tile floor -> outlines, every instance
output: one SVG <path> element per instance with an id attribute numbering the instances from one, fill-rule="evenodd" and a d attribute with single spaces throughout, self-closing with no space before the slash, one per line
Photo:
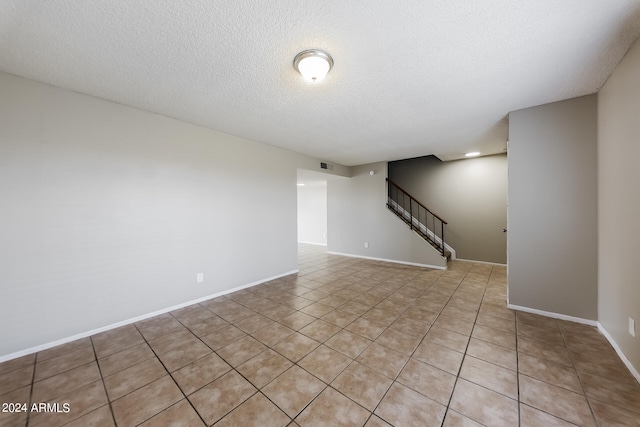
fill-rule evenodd
<path id="1" fill-rule="evenodd" d="M 0 413 L 0 426 L 321 426 L 626 426 L 640 426 L 640 387 L 602 335 L 595 328 L 505 309 L 505 268 L 453 261 L 447 272 L 329 255 L 320 246 L 300 245 L 299 273 L 84 339 L 0 364 L 0 403 L 59 403 L 61 412 Z"/>

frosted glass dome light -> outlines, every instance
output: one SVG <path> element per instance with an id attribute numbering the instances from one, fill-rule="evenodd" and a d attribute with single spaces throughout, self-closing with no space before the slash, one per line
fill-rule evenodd
<path id="1" fill-rule="evenodd" d="M 303 51 L 296 55 L 293 65 L 296 70 L 307 80 L 313 82 L 318 82 L 324 79 L 333 66 L 333 59 L 329 54 L 321 50 L 315 49 L 311 49 Z"/>

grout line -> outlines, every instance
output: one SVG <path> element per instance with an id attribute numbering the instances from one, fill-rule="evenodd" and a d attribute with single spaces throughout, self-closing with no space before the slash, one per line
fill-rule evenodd
<path id="1" fill-rule="evenodd" d="M 336 377 L 336 378 L 341 374 L 350 366 L 356 361 L 357 357 L 363 353 L 375 340 L 369 340 L 369 338 L 365 337 L 363 337 L 370 341 L 371 341 L 356 357 L 356 358 L 352 358 L 348 356 L 351 361 Z M 375 411 L 395 381 L 395 379 L 391 379 L 391 384 L 387 388 L 381 399 L 379 400 L 377 405 L 375 406 L 373 410 L 369 411 L 368 409 L 363 407 L 363 408 L 369 412 L 370 412 L 370 414 L 368 418 L 369 419 L 373 416 Z M 355 315 L 358 316 L 354 320 L 343 327 L 336 325 L 334 325 L 338 327 L 342 330 L 346 330 L 349 332 L 346 328 L 351 324 L 361 318 L 365 314 L 370 311 L 374 307 L 370 307 L 368 310 L 363 313 L 359 315 Z M 329 384 L 323 390 L 323 391 L 330 387 L 331 388 L 335 391 L 342 395 L 346 398 L 358 405 L 362 407 L 363 406 L 354 401 L 349 397 L 345 395 L 340 391 L 336 389 Z M 352 298 L 344 304 L 338 307 L 333 308 L 332 312 L 333 311 L 338 310 L 338 309 L 346 304 L 350 301 L 354 300 L 354 298 Z M 385 325 L 385 329 L 378 335 L 378 337 L 387 330 L 390 329 L 390 325 Z M 300 411 L 296 417 L 306 409 L 306 407 L 310 405 L 313 401 L 313 400 L 306 406 Z M 387 299 L 387 298 L 394 293 L 388 295 L 379 302 L 378 303 L 378 304 Z M 406 364 L 406 363 L 405 363 L 396 376 L 396 378 L 397 378 L 402 370 Z M 403 311 L 403 313 L 407 310 L 410 306 L 407 306 Z M 380 285 L 381 281 L 379 284 L 373 287 L 374 288 Z M 305 369 L 304 368 L 298 365 L 301 369 Z M 317 320 L 321 320 L 321 318 L 316 318 Z M 331 338 L 326 338 L 325 343 L 326 341 Z M 407 361 L 408 364 L 408 360 L 410 360 L 410 355 Z M 316 287 L 314 290 L 319 288 L 320 287 Z M 340 331 L 335 334 L 331 336 L 333 336 L 340 332 Z M 353 333 L 356 335 L 360 336 L 361 335 Z M 323 343 L 321 343 L 321 345 L 326 345 Z M 357 280 L 356 283 L 360 283 Z M 294 364 L 297 365 L 297 362 Z M 321 381 L 324 383 L 324 381 L 320 380 Z M 309 374 L 313 375 L 312 373 Z M 351 273 L 354 274 L 356 273 Z M 426 331 L 425 334 L 426 336 Z M 415 348 L 414 351 L 415 353 Z"/>
<path id="2" fill-rule="evenodd" d="M 277 407 L 292 421 L 293 419 L 285 412 L 262 391 L 262 388 L 266 387 L 271 381 L 262 387 L 258 387 L 241 373 L 237 368 L 232 365 L 212 348 L 201 340 L 200 337 L 191 331 L 188 326 L 183 323 L 178 319 L 173 317 L 179 322 L 210 349 L 215 354 L 222 360 L 229 365 L 231 369 L 227 372 L 191 393 L 193 394 L 207 386 L 229 372 L 234 371 L 256 389 L 256 391 L 243 401 L 220 418 L 214 424 L 221 420 L 258 393 L 262 395 Z M 196 409 L 177 383 L 176 384 L 178 387 L 185 396 L 186 399 L 206 426 L 207 424 Z M 247 361 L 263 353 L 269 349 L 276 351 L 262 342 L 259 343 L 263 344 L 266 348 L 248 359 Z M 226 320 L 214 312 L 202 306 L 203 309 L 207 310 L 226 321 Z M 275 378 L 272 381 L 289 370 L 293 366 L 297 364 L 293 365 L 281 373 Z M 244 336 L 226 344 L 229 345 L 234 343 L 245 337 Z M 241 303 L 234 301 L 235 302 L 255 312 L 256 311 Z M 246 335 L 258 340 L 249 333 L 243 331 Z M 189 363 L 188 365 L 202 359 L 201 358 Z M 230 325 L 234 326 L 234 324 L 227 321 Z M 239 366 L 247 362 L 245 361 L 239 365 Z M 202 356 L 207 357 L 208 355 Z M 238 321 L 244 320 L 242 319 Z"/>
<path id="3" fill-rule="evenodd" d="M 391 384 L 387 388 L 380 399 L 371 412 L 371 416 L 368 418 L 371 418 L 382 402 L 387 395 L 392 386 L 396 383 L 398 378 L 406 366 L 417 349 L 424 340 L 428 331 L 431 329 L 432 323 L 422 337 L 420 341 L 412 352 L 408 357 L 407 360 L 399 370 L 395 377 L 396 378 L 391 379 Z M 400 316 L 396 317 L 396 319 L 388 325 L 386 325 L 386 328 L 380 333 L 376 339 L 389 329 L 392 324 L 405 312 L 411 307 L 415 304 L 415 301 L 420 297 L 415 298 L 414 302 L 406 308 L 405 309 Z M 432 283 L 429 287 L 424 290 L 421 294 L 422 295 L 434 284 Z M 390 295 L 379 302 L 376 306 L 389 297 Z M 445 271 L 442 271 L 438 279 L 443 275 Z M 375 308 L 375 306 L 368 310 L 367 312 Z M 372 343 L 376 341 L 372 340 Z M 393 292 L 395 293 L 397 291 L 397 290 Z M 374 370 L 371 367 L 370 369 Z M 383 344 L 378 344 L 381 345 Z"/>
<path id="4" fill-rule="evenodd" d="M 575 371 L 583 391 L 582 395 L 588 403 L 592 416 L 595 421 L 595 416 L 592 410 L 588 399 L 584 390 L 580 376 L 569 351 L 566 340 L 564 336 L 564 329 L 557 323 L 564 320 L 553 318 L 548 318 L 553 320 L 562 337 L 564 348 L 567 352 L 571 361 L 571 367 Z M 562 390 L 576 394 L 580 394 L 579 392 L 548 381 L 545 379 L 538 378 L 531 375 L 523 374 L 523 376 L 548 385 L 554 387 L 562 389 Z M 527 406 L 573 425 L 575 425 L 574 422 L 566 419 L 542 409 L 535 407 L 532 405 L 521 402 L 521 404 Z M 558 364 L 564 367 L 570 367 L 565 365 L 538 355 L 534 355 L 522 352 L 529 357 L 537 358 L 550 363 Z M 520 377 L 520 372 L 517 373 Z M 534 338 L 528 338 L 534 340 Z M 596 426 L 598 426 L 596 421 Z M 519 352 L 518 357 L 519 359 Z"/>
<path id="5" fill-rule="evenodd" d="M 27 416 L 25 422 L 25 426 L 29 426 L 31 410 L 30 409 L 33 402 L 33 394 L 35 382 L 35 378 L 37 363 L 37 358 L 38 354 L 37 352 L 34 356 L 33 367 L 32 377 L 30 385 L 30 389 L 28 405 Z"/>
<path id="6" fill-rule="evenodd" d="M 266 348 L 257 354 L 253 356 L 249 359 L 247 360 L 251 360 L 254 356 L 255 357 L 269 349 L 284 357 L 291 362 L 292 362 L 292 366 L 289 367 L 279 374 L 274 378 L 262 387 L 258 387 L 254 384 L 239 371 L 238 372 L 237 367 L 235 367 L 229 364 L 234 371 L 253 386 L 255 389 L 256 387 L 256 393 L 253 393 L 251 396 L 229 412 L 230 413 L 238 407 L 247 400 L 252 397 L 257 393 L 261 394 L 278 408 L 292 421 L 298 416 L 310 405 L 311 405 L 316 398 L 330 386 L 322 380 L 318 378 L 318 380 L 322 382 L 325 386 L 313 399 L 298 412 L 295 417 L 291 417 L 279 406 L 273 401 L 263 392 L 262 393 L 262 389 L 266 387 L 282 375 L 291 369 L 295 366 L 303 370 L 311 375 L 315 378 L 317 378 L 314 374 L 308 371 L 298 364 L 299 361 L 303 359 L 310 353 L 319 347 L 319 346 L 315 348 L 308 353 L 304 355 L 301 359 L 295 362 L 294 362 L 282 355 L 270 346 L 265 344 L 260 341 L 259 342 L 264 345 L 265 345 Z M 301 309 L 293 309 L 293 307 L 287 306 L 278 301 L 271 299 L 267 297 L 263 297 L 254 292 L 253 294 L 259 296 L 257 297 L 268 299 L 273 302 L 284 305 L 294 310 L 295 311 L 289 315 L 291 315 L 297 312 L 298 312 L 305 314 L 307 313 L 302 312 Z M 294 329 L 282 324 L 279 320 L 277 320 L 269 319 L 271 320 L 278 323 L 283 326 L 287 327 L 295 332 L 293 333 L 299 333 L 306 337 L 308 337 L 306 335 L 299 331 L 302 329 L 307 326 L 309 325 L 304 325 L 304 326 L 297 330 Z M 233 300 L 235 302 L 250 310 L 251 310 L 260 315 L 265 316 L 246 305 L 241 302 Z M 279 342 L 280 342 L 294 334 L 292 334 L 285 337 L 273 344 L 275 345 Z M 309 324 L 321 319 L 314 316 L 308 315 L 315 318 L 315 320 L 309 323 Z M 318 288 L 308 288 L 310 293 Z M 303 298 L 303 296 L 302 296 L 291 294 L 294 297 L 299 298 Z M 250 336 L 255 339 L 257 339 L 251 335 L 251 334 L 244 331 L 247 336 Z M 232 343 L 237 341 L 242 338 L 238 339 L 226 345 L 228 345 L 232 344 Z M 311 301 L 310 305 L 315 303 L 318 301 Z M 218 353 L 214 351 L 216 350 L 211 349 L 213 352 L 217 354 Z M 228 413 L 221 418 L 219 419 L 221 419 L 228 415 Z M 212 311 L 213 315 L 217 315 L 216 313 Z M 324 343 L 319 343 L 320 345 L 324 345 Z M 306 287 L 302 285 L 298 285 L 298 286 L 302 286 L 306 288 Z M 229 323 L 230 325 L 234 325 L 233 323 Z M 228 363 L 224 358 L 223 359 L 227 363 Z M 314 280 L 312 279 L 308 279 L 312 281 Z M 314 339 L 310 337 L 309 337 L 307 338 Z M 336 310 L 334 308 L 332 311 Z M 285 291 L 280 291 L 283 292 L 287 292 Z M 350 364 L 346 366 L 348 367 Z M 314 341 L 316 341 L 315 338 Z M 345 328 L 340 328 L 343 329 Z M 247 361 L 243 362 L 244 363 Z"/>
<path id="7" fill-rule="evenodd" d="M 480 311 L 486 290 L 489 282 L 490 276 L 487 279 L 487 283 L 484 288 L 483 295 L 474 320 L 472 329 L 469 336 L 458 371 L 455 378 L 454 383 L 449 400 L 446 406 L 445 416 L 443 419 L 443 424 L 446 420 L 446 415 L 448 414 L 455 389 L 460 378 L 461 370 L 467 355 L 468 348 L 470 344 L 472 334 L 476 324 Z M 464 280 L 466 278 L 473 267 L 473 263 L 458 285 L 454 291 L 451 296 L 457 291 Z M 447 301 L 447 302 L 443 308 L 443 311 L 446 304 L 450 301 L 451 297 Z M 442 310 L 438 316 L 438 319 L 442 312 Z M 472 420 L 474 421 L 479 423 L 477 420 Z M 470 417 L 466 417 L 470 419 Z"/>
<path id="8" fill-rule="evenodd" d="M 104 378 L 95 347 L 93 336 L 90 337 L 90 341 L 91 343 L 96 365 L 100 374 L 100 378 L 105 394 L 107 401 L 114 425 L 117 425 L 114 412 L 113 411 L 112 402 L 109 396 L 104 379 Z"/>
<path id="9" fill-rule="evenodd" d="M 134 323 L 133 325 L 142 338 L 164 369 L 168 376 L 169 376 L 185 399 L 193 409 L 198 417 L 199 417 L 206 426 L 207 424 L 200 414 L 193 405 L 177 382 L 176 381 L 160 358 L 155 349 L 149 344 L 149 340 L 142 333 L 140 328 Z M 169 312 L 168 314 L 173 318 L 179 322 L 180 324 L 205 345 L 210 348 L 207 344 L 203 342 L 185 326 Z M 167 409 L 173 406 L 179 402 L 175 402 L 175 403 L 166 408 L 161 411 L 154 414 L 146 420 L 142 421 L 144 422 L 163 412 Z M 141 387 L 140 388 L 144 387 L 153 382 L 153 381 Z M 118 398 L 120 399 L 127 395 L 125 395 Z M 129 394 L 135 391 L 135 390 L 128 393 Z"/>
<path id="10" fill-rule="evenodd" d="M 516 312 L 512 310 L 513 314 L 514 329 L 515 345 L 516 367 L 515 372 L 516 376 L 517 396 L 517 400 L 518 426 L 522 426 L 521 400 L 521 396 L 519 363 L 519 357 L 518 324 L 518 320 Z M 490 275 L 490 280 L 494 271 L 494 267 L 492 267 Z"/>
<path id="11" fill-rule="evenodd" d="M 518 413 L 519 427 L 522 423 L 521 404 L 522 406 L 520 391 L 520 376 L 519 357 L 519 353 L 518 348 L 519 350 L 518 331 L 518 315 L 514 312 L 515 335 L 516 345 L 515 354 L 516 352 L 516 378 L 517 384 L 518 406 Z"/>
<path id="12" fill-rule="evenodd" d="M 560 330 L 563 340 L 564 344 L 572 364 L 573 369 L 574 369 L 582 390 L 583 395 L 591 413 L 592 418 L 596 426 L 599 426 L 599 424 L 589 398 L 588 397 L 580 374 L 575 363 L 574 358 L 569 348 L 567 340 L 565 334 L 565 330 L 560 325 L 556 319 L 556 324 Z"/>

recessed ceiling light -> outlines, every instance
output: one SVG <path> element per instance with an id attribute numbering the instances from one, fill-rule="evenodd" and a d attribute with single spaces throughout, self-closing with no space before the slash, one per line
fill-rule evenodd
<path id="1" fill-rule="evenodd" d="M 333 66 L 333 58 L 327 53 L 318 49 L 310 49 L 298 53 L 294 59 L 293 66 L 306 80 L 313 82 L 318 82 L 324 79 Z"/>
<path id="2" fill-rule="evenodd" d="M 297 183 L 297 186 L 303 186 L 306 184 L 302 183 Z"/>
<path id="3" fill-rule="evenodd" d="M 476 157 L 480 155 L 482 153 L 475 151 L 477 152 L 469 152 L 465 154 L 465 157 Z"/>

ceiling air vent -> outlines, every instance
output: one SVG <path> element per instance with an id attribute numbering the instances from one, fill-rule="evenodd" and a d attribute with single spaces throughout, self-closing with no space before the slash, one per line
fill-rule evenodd
<path id="1" fill-rule="evenodd" d="M 334 165 L 325 163 L 326 162 L 321 162 L 320 165 L 321 169 L 332 170 L 334 169 Z"/>

